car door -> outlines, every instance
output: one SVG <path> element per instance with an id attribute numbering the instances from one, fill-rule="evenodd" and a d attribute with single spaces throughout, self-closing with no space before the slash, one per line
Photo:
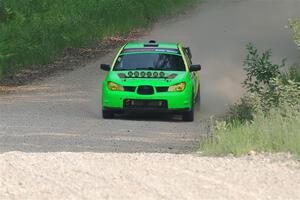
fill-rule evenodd
<path id="1" fill-rule="evenodd" d="M 199 83 L 198 85 L 198 76 L 197 72 L 192 72 L 190 73 L 191 79 L 193 82 L 193 91 L 194 89 L 193 94 L 196 95 L 197 95 L 199 87 L 198 89 L 198 87 Z M 189 47 L 185 47 L 184 49 L 183 47 L 184 51 L 185 57 L 187 61 L 188 65 L 189 68 L 192 64 L 192 58 L 191 60 L 192 56 L 190 50 L 190 48 Z M 194 97 L 195 99 L 195 96 Z"/>

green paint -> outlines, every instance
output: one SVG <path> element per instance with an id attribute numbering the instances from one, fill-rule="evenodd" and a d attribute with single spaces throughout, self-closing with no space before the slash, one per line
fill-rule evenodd
<path id="1" fill-rule="evenodd" d="M 193 108 L 193 103 L 199 91 L 199 74 L 195 72 L 190 72 L 187 59 L 183 53 L 181 44 L 173 43 L 159 43 L 159 48 L 173 48 L 178 50 L 184 61 L 186 71 L 153 70 L 142 70 L 114 71 L 114 66 L 118 57 L 122 54 L 122 48 L 116 57 L 116 58 L 102 85 L 102 110 L 124 110 L 124 101 L 128 99 L 133 100 L 167 100 L 167 110 L 174 111 L 178 110 L 191 111 Z M 144 77 L 129 77 L 130 72 L 146 73 L 151 72 L 152 76 L 154 72 L 160 73 L 162 72 L 166 75 L 162 78 Z M 155 88 L 160 87 L 167 87 L 167 88 L 180 83 L 185 83 L 186 85 L 185 89 L 179 92 L 175 91 L 168 91 L 160 92 Z M 123 87 L 134 87 L 135 91 L 114 91 L 108 88 L 108 84 L 110 81 Z M 154 89 L 154 93 L 150 95 L 138 94 L 137 90 L 139 86 L 152 86 Z M 145 48 L 143 43 L 129 43 L 123 47 L 123 49 L 138 48 Z M 178 75 L 174 79 L 166 78 L 172 74 Z M 120 73 L 128 76 L 125 78 L 119 78 Z M 134 55 L 134 52 L 129 53 Z M 137 55 L 140 52 L 136 52 Z M 165 54 L 162 51 L 161 54 Z"/>

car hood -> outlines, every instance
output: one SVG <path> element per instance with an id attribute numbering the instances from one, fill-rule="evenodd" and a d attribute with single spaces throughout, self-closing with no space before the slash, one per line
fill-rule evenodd
<path id="1" fill-rule="evenodd" d="M 143 85 L 164 86 L 168 86 L 179 83 L 184 81 L 186 77 L 189 73 L 185 71 L 156 71 L 152 70 L 152 71 L 110 71 L 107 77 L 107 81 L 111 81 L 125 86 L 135 86 Z M 149 78 L 148 76 L 151 72 L 151 76 Z"/>

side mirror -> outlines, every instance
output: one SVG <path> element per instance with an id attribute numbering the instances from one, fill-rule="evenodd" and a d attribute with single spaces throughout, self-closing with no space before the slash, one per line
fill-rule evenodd
<path id="1" fill-rule="evenodd" d="M 111 69 L 110 65 L 106 64 L 101 64 L 100 66 L 100 70 L 101 69 L 105 71 L 110 71 L 110 67 Z"/>
<path id="2" fill-rule="evenodd" d="M 192 72 L 199 71 L 201 70 L 201 65 L 199 64 L 195 65 L 197 64 L 193 65 L 191 65 L 189 69 L 191 73 Z"/>

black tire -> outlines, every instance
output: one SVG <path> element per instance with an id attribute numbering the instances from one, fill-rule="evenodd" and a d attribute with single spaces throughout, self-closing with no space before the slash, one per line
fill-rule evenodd
<path id="1" fill-rule="evenodd" d="M 191 110 L 189 111 L 184 112 L 183 115 L 183 121 L 189 122 L 193 122 L 194 120 L 194 105 L 193 105 Z"/>
<path id="2" fill-rule="evenodd" d="M 188 111 L 184 113 L 183 114 L 183 121 L 189 122 L 193 122 L 194 120 L 194 109 L 190 110 L 192 111 Z"/>
<path id="3" fill-rule="evenodd" d="M 102 115 L 103 119 L 113 119 L 114 117 L 114 113 L 111 111 L 106 110 L 102 110 Z"/>

